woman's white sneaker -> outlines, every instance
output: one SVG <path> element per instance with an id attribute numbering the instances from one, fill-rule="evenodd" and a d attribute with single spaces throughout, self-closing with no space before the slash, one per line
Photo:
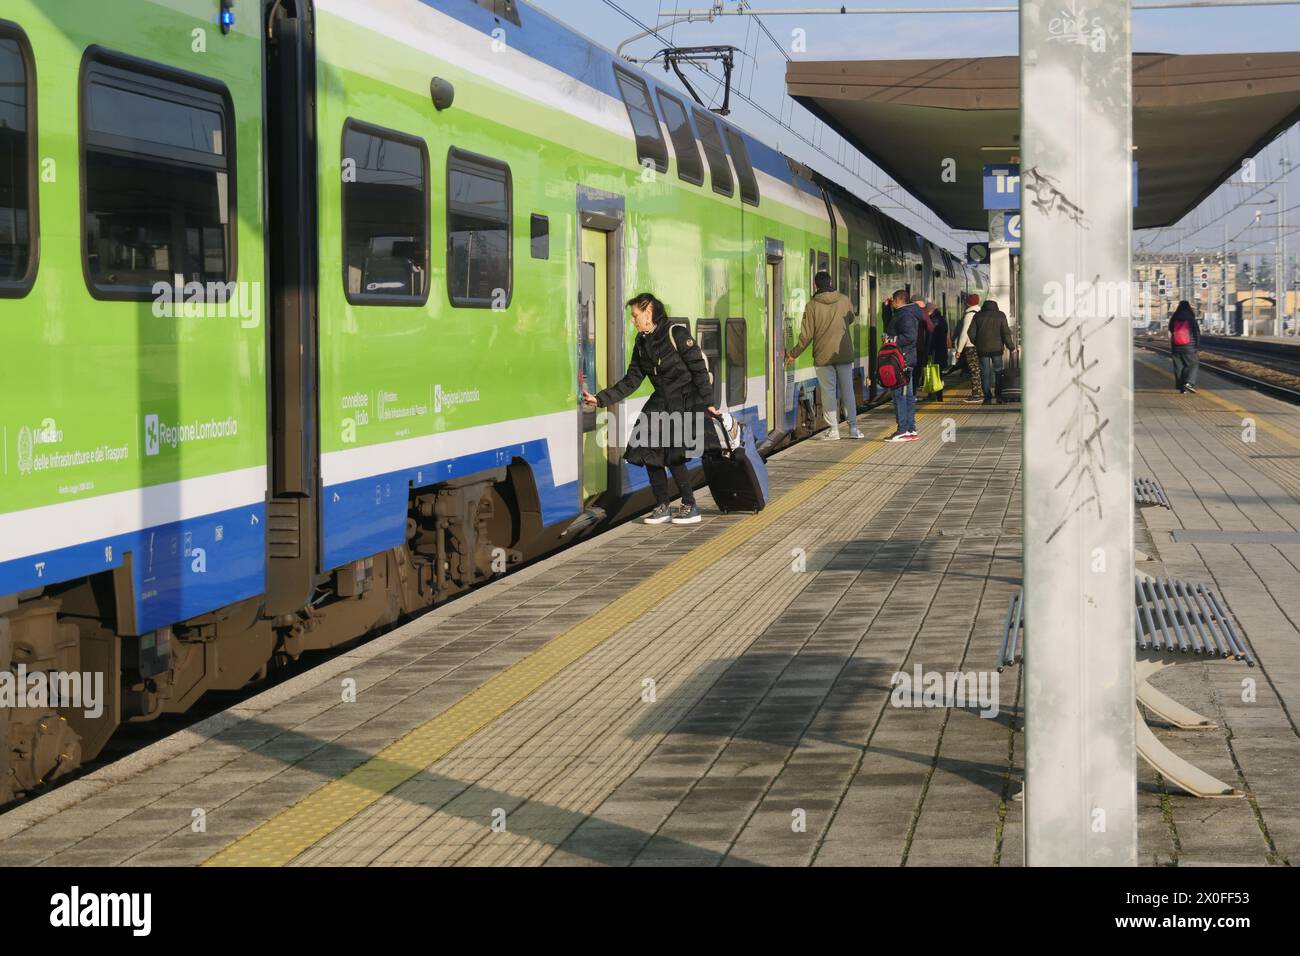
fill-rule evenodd
<path id="1" fill-rule="evenodd" d="M 683 505 L 676 510 L 672 517 L 672 523 L 680 525 L 699 523 L 702 519 L 701 513 L 697 505 L 693 505 L 687 506 Z"/>
<path id="2" fill-rule="evenodd" d="M 644 518 L 644 523 L 654 525 L 666 523 L 672 520 L 672 510 L 669 505 L 664 504 L 656 507 L 653 512 Z"/>

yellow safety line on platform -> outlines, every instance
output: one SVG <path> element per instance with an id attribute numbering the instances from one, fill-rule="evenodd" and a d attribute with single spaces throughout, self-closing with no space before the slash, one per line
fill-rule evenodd
<path id="1" fill-rule="evenodd" d="M 1300 437 L 1259 417 L 1263 413 L 1255 412 L 1234 403 L 1206 389 L 1199 387 L 1193 394 L 1193 398 L 1202 397 L 1219 406 L 1226 411 L 1254 419 L 1257 426 L 1269 434 L 1294 448 L 1300 449 Z M 1173 381 L 1177 381 L 1173 373 L 1159 365 L 1147 365 L 1149 367 Z M 1209 370 L 1212 374 L 1214 369 Z"/>
<path id="2" fill-rule="evenodd" d="M 495 676 L 422 725 L 414 729 L 341 778 L 331 781 L 205 861 L 203 866 L 283 866 L 407 780 L 419 774 L 465 740 L 501 716 L 563 670 L 675 592 L 682 582 L 693 578 L 772 525 L 883 448 L 878 438 L 804 481 L 754 515 L 745 519 L 671 563 L 601 610 Z"/>

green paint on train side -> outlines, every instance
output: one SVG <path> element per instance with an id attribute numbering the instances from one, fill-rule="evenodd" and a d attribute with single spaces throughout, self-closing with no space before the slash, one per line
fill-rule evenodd
<path id="1" fill-rule="evenodd" d="M 807 248 L 829 245 L 828 220 L 765 196 L 758 210 L 678 179 L 674 158 L 665 174 L 639 168 L 631 136 L 574 114 L 585 99 L 605 96 L 586 89 L 577 103 L 548 106 L 486 75 L 470 50 L 462 60 L 443 59 L 357 23 L 321 10 L 317 28 L 320 201 L 322 452 L 394 442 L 472 426 L 572 411 L 576 417 L 577 184 L 625 197 L 626 222 L 623 260 L 625 296 L 648 289 L 664 299 L 670 314 L 692 320 L 746 318 L 746 375 L 761 375 L 767 350 L 762 273 L 767 237 L 786 243 L 785 298 L 789 304 L 805 286 Z M 420 307 L 350 304 L 344 292 L 341 228 L 343 128 L 351 119 L 423 139 L 429 153 L 430 293 Z M 508 163 L 513 185 L 513 286 L 508 307 L 499 310 L 452 307 L 446 291 L 446 166 L 452 147 Z M 530 215 L 550 217 L 550 259 L 530 258 Z M 433 109 L 427 88 L 434 74 L 455 84 L 455 106 L 441 113 Z M 409 414 L 383 419 L 375 413 L 380 395 Z M 438 392 L 471 399 L 437 406 Z M 626 124 L 622 103 L 611 101 L 617 123 Z M 744 404 L 764 406 L 764 395 L 747 394 Z M 623 339 L 629 356 L 634 338 L 627 322 Z M 360 426 L 356 409 L 364 405 L 371 409 Z M 474 34 L 486 49 L 492 38 Z"/>
<path id="2" fill-rule="evenodd" d="M 32 289 L 22 298 L 0 298 L 0 430 L 5 444 L 0 466 L 0 514 L 265 465 L 266 453 L 261 40 L 256 17 L 245 17 L 227 37 L 213 22 L 213 4 L 196 0 L 138 3 L 109 16 L 101 0 L 6 0 L 0 17 L 17 24 L 29 39 L 35 66 L 38 144 L 39 262 Z M 83 186 L 79 94 L 85 52 L 92 47 L 220 82 L 228 91 L 234 114 L 237 275 L 249 309 L 197 308 L 195 316 L 157 317 L 153 301 L 107 301 L 91 296 L 83 270 Z M 162 503 L 161 512 L 176 511 L 180 496 Z M 52 546 L 47 541 L 32 540 L 32 552 Z M 139 506 L 116 504 L 106 506 L 129 512 Z M 159 429 L 146 433 L 156 416 Z"/>

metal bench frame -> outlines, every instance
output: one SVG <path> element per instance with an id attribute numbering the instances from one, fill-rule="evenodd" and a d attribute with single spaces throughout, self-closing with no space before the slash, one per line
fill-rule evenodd
<path id="1" fill-rule="evenodd" d="M 1136 503 L 1141 506 L 1157 505 L 1168 509 L 1172 507 L 1165 491 L 1158 481 L 1148 478 L 1134 478 L 1134 491 Z"/>
<path id="2" fill-rule="evenodd" d="M 1143 717 L 1142 707 L 1181 731 L 1213 729 L 1216 723 L 1176 701 L 1149 684 L 1149 679 L 1164 668 L 1190 660 L 1244 661 L 1252 668 L 1256 662 L 1248 647 L 1238 634 L 1218 595 L 1210 588 L 1181 581 L 1135 577 L 1135 608 L 1136 700 L 1143 706 L 1136 711 L 1136 750 L 1162 776 L 1196 797 L 1241 797 L 1245 794 L 1179 757 L 1156 738 Z M 998 657 L 998 671 L 1024 661 L 1023 590 L 1017 589 L 1008 606 L 1004 634 Z"/>

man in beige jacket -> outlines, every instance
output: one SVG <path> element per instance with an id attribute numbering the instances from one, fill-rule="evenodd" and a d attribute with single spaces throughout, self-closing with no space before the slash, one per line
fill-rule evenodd
<path id="1" fill-rule="evenodd" d="M 835 290 L 831 276 L 826 272 L 818 272 L 814 278 L 816 293 L 808 305 L 802 320 L 799 343 L 787 353 L 786 363 L 791 366 L 811 342 L 822 401 L 823 415 L 828 429 L 819 438 L 832 441 L 840 439 L 838 414 L 841 410 L 849 423 L 851 439 L 860 439 L 864 437 L 857 424 L 856 402 L 852 378 L 853 348 L 849 328 L 854 316 L 849 298 Z"/>

